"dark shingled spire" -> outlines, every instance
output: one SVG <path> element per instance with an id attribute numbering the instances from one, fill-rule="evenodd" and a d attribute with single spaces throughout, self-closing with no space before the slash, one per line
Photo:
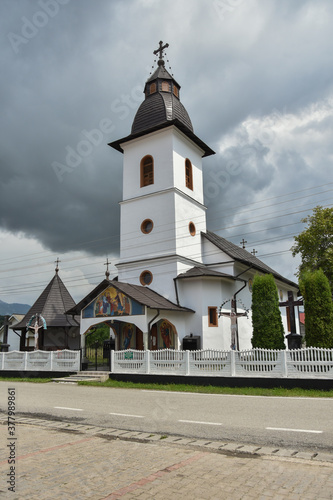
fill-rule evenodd
<path id="1" fill-rule="evenodd" d="M 57 268 L 55 275 L 20 323 L 14 326 L 18 330 L 25 328 L 27 323 L 33 315 L 39 314 L 43 316 L 48 327 L 64 327 L 77 326 L 78 324 L 72 317 L 65 314 L 67 310 L 75 306 L 75 302 L 74 301 L 58 274 Z"/>
<path id="2" fill-rule="evenodd" d="M 163 49 L 169 45 L 160 42 L 160 48 L 154 51 L 154 54 L 159 53 L 158 67 L 146 82 L 144 90 L 145 99 L 140 106 L 134 118 L 130 135 L 126 137 L 108 144 L 118 151 L 123 152 L 121 144 L 133 139 L 160 129 L 173 125 L 183 132 L 186 136 L 199 146 L 204 152 L 203 156 L 208 156 L 215 153 L 209 147 L 194 134 L 193 127 L 189 116 L 179 97 L 181 87 L 169 72 L 165 68 L 163 57 Z"/>

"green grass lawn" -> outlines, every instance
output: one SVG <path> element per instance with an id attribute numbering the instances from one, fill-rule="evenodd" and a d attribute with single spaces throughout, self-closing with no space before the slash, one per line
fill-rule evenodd
<path id="1" fill-rule="evenodd" d="M 140 389 L 165 391 L 188 392 L 199 393 L 237 395 L 260 396 L 293 397 L 333 397 L 333 390 L 326 391 L 322 390 L 309 390 L 298 388 L 286 389 L 281 387 L 279 388 L 271 388 L 241 387 L 237 388 L 209 386 L 203 386 L 180 384 L 165 384 L 143 383 L 126 382 L 116 381 L 110 379 L 104 382 L 79 382 L 79 385 L 86 385 L 103 387 Z"/>
<path id="2" fill-rule="evenodd" d="M 145 383 L 126 382 L 116 381 L 110 379 L 104 382 L 78 382 L 78 385 L 93 386 L 112 388 L 139 389 L 164 391 L 187 392 L 197 393 L 235 395 L 260 396 L 289 397 L 318 397 L 333 398 L 333 390 L 323 391 L 325 390 L 310 390 L 299 388 L 294 388 L 288 389 L 280 387 L 274 388 L 238 387 L 239 388 L 226 387 L 206 386 L 179 384 L 167 384 Z M 20 378 L 0 377 L 0 381 L 43 383 L 51 382 L 52 378 Z"/>

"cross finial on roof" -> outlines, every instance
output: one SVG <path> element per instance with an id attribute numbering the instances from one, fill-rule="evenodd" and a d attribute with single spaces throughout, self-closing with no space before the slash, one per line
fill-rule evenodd
<path id="1" fill-rule="evenodd" d="M 159 48 L 154 51 L 154 55 L 157 55 L 159 52 L 159 59 L 158 64 L 164 66 L 163 54 L 163 50 L 170 46 L 169 45 L 168 43 L 167 43 L 163 45 L 163 43 L 161 40 L 159 43 Z"/>
<path id="2" fill-rule="evenodd" d="M 105 274 L 107 280 L 108 279 L 109 279 L 110 274 L 109 269 L 109 264 L 111 264 L 111 261 L 110 263 L 107 257 L 106 263 L 104 265 L 108 266 L 107 267 Z"/>
<path id="3" fill-rule="evenodd" d="M 247 242 L 248 241 L 244 240 L 244 237 L 240 243 L 241 244 L 243 249 L 245 249 L 245 245 Z"/>
<path id="4" fill-rule="evenodd" d="M 59 262 L 61 262 L 58 257 L 56 261 L 55 260 L 56 265 L 55 272 L 58 273 L 59 269 L 59 265 L 58 267 Z"/>
<path id="5" fill-rule="evenodd" d="M 257 252 L 254 248 L 251 253 L 251 254 L 255 256 L 258 252 L 258 250 Z"/>

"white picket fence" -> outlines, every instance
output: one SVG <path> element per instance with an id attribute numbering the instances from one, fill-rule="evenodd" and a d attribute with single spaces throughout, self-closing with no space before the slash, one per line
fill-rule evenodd
<path id="1" fill-rule="evenodd" d="M 308 348 L 298 350 L 270 350 L 258 349 L 243 351 L 222 351 L 216 350 L 180 351 L 167 349 L 155 351 L 140 351 L 136 350 L 116 351 L 111 351 L 111 373 L 151 374 L 193 376 L 240 377 L 291 378 L 324 378 L 333 379 L 333 349 Z"/>
<path id="2" fill-rule="evenodd" d="M 42 371 L 67 372 L 78 371 L 80 370 L 80 351 L 69 350 L 51 351 L 44 351 L 38 350 L 29 352 L 15 351 L 4 352 L 0 353 L 0 370 L 31 371 L 37 372 Z"/>

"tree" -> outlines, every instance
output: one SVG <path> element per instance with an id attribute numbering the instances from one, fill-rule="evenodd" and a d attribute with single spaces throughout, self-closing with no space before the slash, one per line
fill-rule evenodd
<path id="1" fill-rule="evenodd" d="M 86 339 L 86 346 L 89 347 L 93 346 L 98 341 L 100 345 L 102 345 L 104 340 L 106 340 L 110 338 L 110 327 L 105 324 L 102 323 L 92 328 L 88 334 L 87 332 Z"/>
<path id="2" fill-rule="evenodd" d="M 333 289 L 333 208 L 323 208 L 317 205 L 314 209 L 312 214 L 301 221 L 308 224 L 305 230 L 295 237 L 295 245 L 291 248 L 293 256 L 300 254 L 302 261 L 299 267 L 298 275 L 301 276 L 302 272 L 307 271 L 314 271 L 321 268 L 328 279 L 330 283 L 331 289 Z"/>
<path id="3" fill-rule="evenodd" d="M 256 275 L 253 282 L 252 293 L 252 314 L 253 336 L 251 340 L 253 348 L 278 349 L 285 349 L 284 336 L 284 332 L 279 305 L 278 291 L 273 277 L 270 273 L 262 276 Z"/>
<path id="4" fill-rule="evenodd" d="M 321 270 L 313 272 L 304 272 L 299 283 L 301 292 L 304 300 L 305 322 L 305 339 L 307 347 L 312 347 L 333 348 L 333 309 L 332 294 L 328 279 Z"/>

